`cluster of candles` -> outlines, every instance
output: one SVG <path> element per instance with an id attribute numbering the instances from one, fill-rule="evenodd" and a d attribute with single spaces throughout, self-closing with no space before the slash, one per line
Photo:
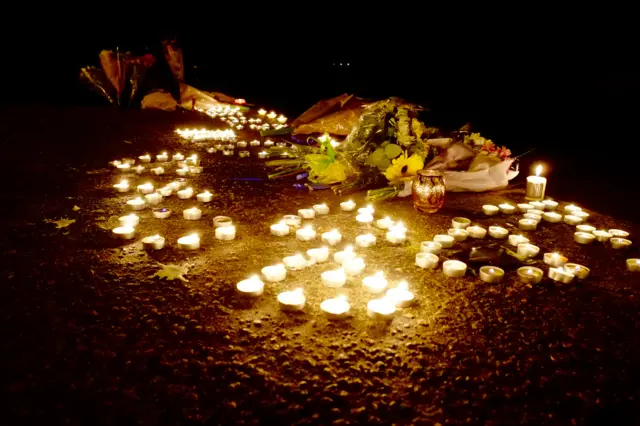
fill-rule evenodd
<path id="1" fill-rule="evenodd" d="M 176 133 L 183 138 L 194 141 L 205 141 L 209 140 L 220 141 L 232 141 L 236 139 L 236 135 L 233 129 L 229 129 L 220 130 L 196 129 L 176 129 Z"/>

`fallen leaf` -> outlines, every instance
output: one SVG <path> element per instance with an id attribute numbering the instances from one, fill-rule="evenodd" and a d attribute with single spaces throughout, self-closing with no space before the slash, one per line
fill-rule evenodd
<path id="1" fill-rule="evenodd" d="M 76 205 L 73 205 L 75 206 L 71 209 L 74 211 L 79 211 L 81 208 Z"/>
<path id="2" fill-rule="evenodd" d="M 124 143 L 127 144 L 132 144 L 132 142 L 130 141 L 125 140 Z"/>
<path id="3" fill-rule="evenodd" d="M 189 281 L 183 276 L 188 273 L 188 268 L 183 266 L 177 265 L 167 265 L 159 264 L 163 268 L 156 273 L 151 277 L 158 277 L 161 279 L 165 278 L 168 280 L 172 280 L 179 279 L 185 282 Z"/>
<path id="4" fill-rule="evenodd" d="M 120 226 L 119 218 L 116 216 L 110 216 L 108 220 L 106 222 L 98 223 L 97 222 L 97 226 L 101 228 L 101 229 L 110 230 L 116 227 Z M 98 218 L 99 220 L 105 218 Z"/>
<path id="5" fill-rule="evenodd" d="M 67 227 L 76 222 L 76 220 L 75 220 L 63 218 L 62 219 L 55 221 L 50 219 L 46 219 L 45 222 L 47 223 L 51 223 L 56 224 L 56 228 L 58 228 L 58 229 Z"/>

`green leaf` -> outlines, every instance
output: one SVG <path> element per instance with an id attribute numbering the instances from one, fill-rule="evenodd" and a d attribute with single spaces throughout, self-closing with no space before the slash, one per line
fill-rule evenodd
<path id="1" fill-rule="evenodd" d="M 386 155 L 388 159 L 393 159 L 397 157 L 402 153 L 402 149 L 399 145 L 393 144 L 387 144 L 384 149 Z"/>
<path id="2" fill-rule="evenodd" d="M 383 148 L 379 148 L 372 152 L 366 160 L 365 163 L 370 166 L 374 167 L 378 167 L 378 165 L 382 162 L 386 160 L 388 160 L 386 156 L 385 151 Z"/>
<path id="3" fill-rule="evenodd" d="M 379 170 L 384 172 L 391 164 L 391 162 L 389 159 L 385 158 L 377 164 L 377 166 Z"/>

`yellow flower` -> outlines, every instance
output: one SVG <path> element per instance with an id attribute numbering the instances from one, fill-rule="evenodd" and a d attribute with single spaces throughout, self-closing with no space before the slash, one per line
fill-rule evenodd
<path id="1" fill-rule="evenodd" d="M 418 171 L 424 167 L 424 161 L 417 153 L 409 157 L 407 151 L 403 151 L 405 152 L 392 161 L 392 165 L 389 166 L 385 172 L 385 176 L 389 181 L 393 182 L 412 179 L 416 176 Z"/>

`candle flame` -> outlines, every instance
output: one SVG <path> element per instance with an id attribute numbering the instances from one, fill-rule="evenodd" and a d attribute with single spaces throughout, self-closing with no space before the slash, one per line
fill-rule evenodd
<path id="1" fill-rule="evenodd" d="M 535 170 L 536 176 L 540 176 L 540 175 L 542 171 L 542 165 L 538 165 Z"/>
<path id="2" fill-rule="evenodd" d="M 403 280 L 404 281 L 399 282 L 397 286 L 397 288 L 404 290 L 408 290 L 408 284 L 407 282 Z"/>

